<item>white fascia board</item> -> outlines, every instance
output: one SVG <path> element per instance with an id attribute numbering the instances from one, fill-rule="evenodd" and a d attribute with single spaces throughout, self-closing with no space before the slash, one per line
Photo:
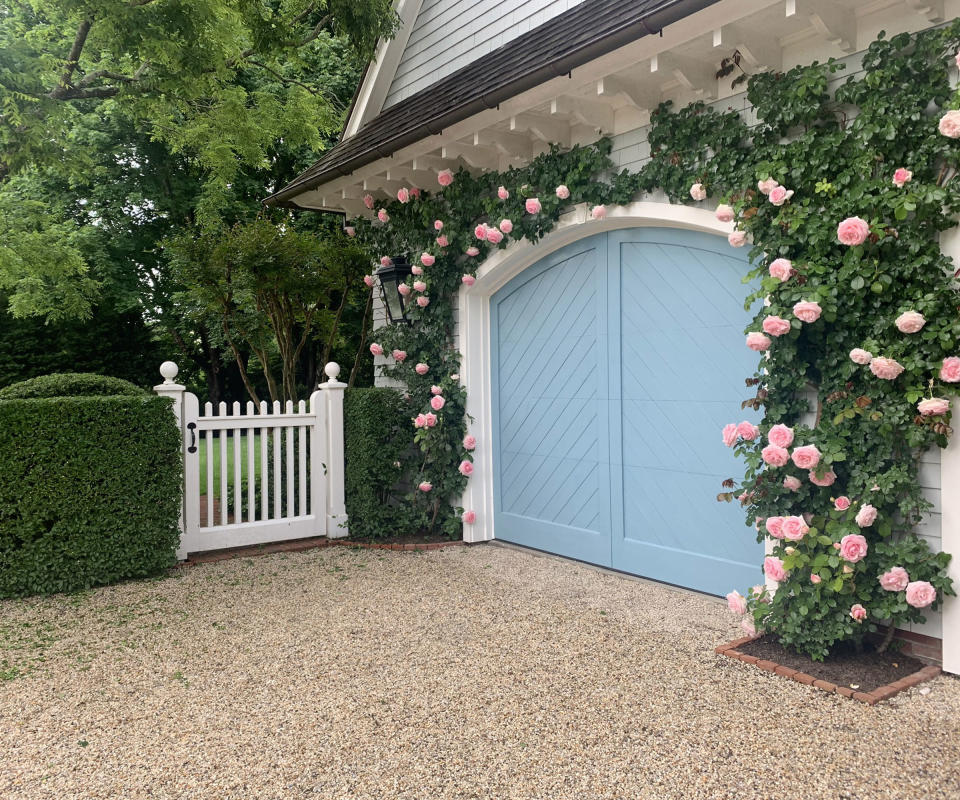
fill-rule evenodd
<path id="1" fill-rule="evenodd" d="M 374 60 L 369 66 L 345 127 L 343 139 L 350 138 L 367 122 L 379 114 L 408 42 L 422 4 L 422 0 L 397 0 L 395 9 L 401 21 L 401 27 L 393 39 L 381 41 Z"/>

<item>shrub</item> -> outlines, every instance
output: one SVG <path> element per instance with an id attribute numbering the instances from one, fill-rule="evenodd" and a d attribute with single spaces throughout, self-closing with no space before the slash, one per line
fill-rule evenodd
<path id="1" fill-rule="evenodd" d="M 65 397 L 0 401 L 0 597 L 71 591 L 155 574 L 175 563 L 182 482 L 180 438 L 169 400 L 139 392 L 140 396 L 98 397 Z"/>
<path id="2" fill-rule="evenodd" d="M 61 373 L 41 376 L 9 385 L 0 390 L 0 399 L 5 400 L 62 397 L 133 395 L 146 395 L 146 391 L 131 383 L 121 379 L 89 373 Z"/>
<path id="3" fill-rule="evenodd" d="M 396 497 L 401 492 L 410 450 L 411 405 L 397 390 L 386 388 L 354 388 L 346 390 L 344 406 L 345 444 L 345 500 L 351 536 L 362 538 L 373 538 L 416 533 L 418 529 Z"/>

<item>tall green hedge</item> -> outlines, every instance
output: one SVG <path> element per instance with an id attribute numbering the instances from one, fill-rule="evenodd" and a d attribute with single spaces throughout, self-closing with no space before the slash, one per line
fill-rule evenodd
<path id="1" fill-rule="evenodd" d="M 57 373 L 36 377 L 12 384 L 0 389 L 0 400 L 62 397 L 132 395 L 147 395 L 145 390 L 123 379 L 88 373 Z"/>
<path id="2" fill-rule="evenodd" d="M 378 538 L 415 533 L 404 510 L 402 494 L 405 468 L 409 461 L 410 434 L 412 416 L 410 402 L 397 390 L 386 388 L 352 388 L 345 392 L 344 408 L 345 442 L 345 500 L 351 536 L 359 538 Z"/>
<path id="3" fill-rule="evenodd" d="M 0 597 L 69 591 L 155 574 L 175 563 L 182 480 L 180 437 L 168 399 L 146 395 L 0 400 Z"/>

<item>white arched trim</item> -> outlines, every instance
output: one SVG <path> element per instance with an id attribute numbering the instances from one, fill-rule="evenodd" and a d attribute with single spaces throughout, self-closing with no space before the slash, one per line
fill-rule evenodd
<path id="1" fill-rule="evenodd" d="M 477 519 L 474 525 L 464 525 L 464 540 L 470 543 L 495 539 L 493 520 L 492 407 L 490 328 L 490 298 L 500 288 L 518 274 L 551 253 L 579 239 L 602 232 L 636 227 L 670 227 L 710 233 L 725 236 L 733 230 L 733 223 L 719 223 L 711 209 L 646 201 L 610 207 L 604 220 L 592 220 L 587 205 L 581 204 L 562 216 L 554 230 L 536 244 L 523 240 L 493 254 L 479 268 L 475 286 L 460 291 L 458 324 L 459 346 L 462 357 L 461 379 L 467 391 L 466 412 L 473 418 L 468 427 L 478 441 L 474 454 L 474 472 L 461 500 L 463 508 L 476 510 Z"/>

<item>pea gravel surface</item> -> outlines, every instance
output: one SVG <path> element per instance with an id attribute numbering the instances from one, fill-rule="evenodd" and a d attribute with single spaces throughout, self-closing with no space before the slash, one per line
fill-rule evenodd
<path id="1" fill-rule="evenodd" d="M 212 563 L 175 571 L 163 579 L 94 590 L 82 595 L 0 602 L 0 798 L 343 798 L 667 799 L 728 798 L 960 798 L 960 681 L 946 676 L 871 708 L 714 655 L 712 647 L 739 634 L 735 622 L 721 601 L 506 547 L 485 545 L 414 553 L 333 548 Z"/>

